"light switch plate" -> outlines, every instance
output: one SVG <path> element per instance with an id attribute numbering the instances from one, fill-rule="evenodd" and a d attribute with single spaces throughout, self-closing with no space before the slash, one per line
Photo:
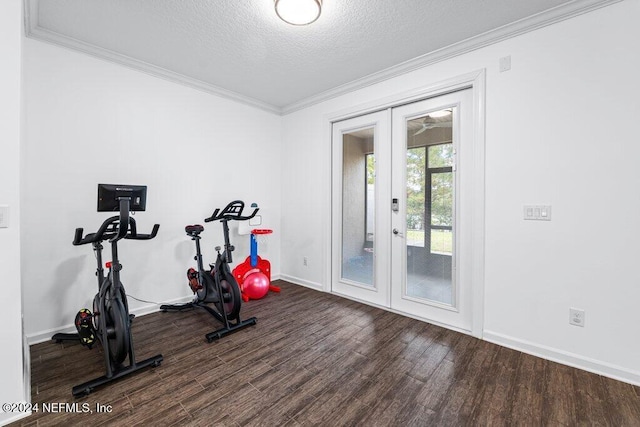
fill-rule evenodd
<path id="1" fill-rule="evenodd" d="M 527 220 L 550 221 L 551 219 L 551 205 L 525 205 L 523 208 L 523 219 Z"/>

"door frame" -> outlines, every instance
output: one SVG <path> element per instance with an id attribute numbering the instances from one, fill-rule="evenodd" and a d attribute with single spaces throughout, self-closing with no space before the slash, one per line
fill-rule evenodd
<path id="1" fill-rule="evenodd" d="M 473 235 L 471 262 L 470 270 L 473 282 L 473 310 L 471 335 L 482 339 L 484 318 L 485 247 L 485 127 L 486 69 L 480 69 L 418 88 L 327 114 L 323 117 L 323 126 L 324 154 L 322 160 L 323 182 L 329 183 L 322 188 L 323 220 L 322 231 L 324 235 L 323 244 L 323 273 L 322 290 L 331 293 L 332 263 L 331 221 L 332 203 L 332 134 L 332 123 L 365 114 L 386 109 L 468 88 L 473 92 L 472 108 L 473 112 L 473 172 L 473 196 L 472 201 L 474 215 L 472 219 Z"/>

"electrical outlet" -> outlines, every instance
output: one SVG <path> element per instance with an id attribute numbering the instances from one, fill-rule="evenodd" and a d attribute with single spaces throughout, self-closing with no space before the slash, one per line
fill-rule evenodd
<path id="1" fill-rule="evenodd" d="M 577 326 L 584 327 L 585 317 L 585 311 L 581 309 L 571 308 L 570 309 L 570 315 L 569 324 Z"/>
<path id="2" fill-rule="evenodd" d="M 307 267 L 308 265 L 308 259 L 305 255 L 303 258 L 303 266 Z"/>

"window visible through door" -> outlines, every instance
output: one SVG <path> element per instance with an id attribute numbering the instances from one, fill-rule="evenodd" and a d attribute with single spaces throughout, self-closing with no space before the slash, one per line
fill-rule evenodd
<path id="1" fill-rule="evenodd" d="M 406 295 L 413 298 L 426 299 L 449 305 L 453 304 L 452 262 L 454 242 L 453 233 L 454 201 L 454 178 L 453 174 L 454 158 L 451 121 L 452 109 L 445 109 L 407 121 L 406 182 L 406 217 L 407 283 Z"/>
<path id="2" fill-rule="evenodd" d="M 374 232 L 375 223 L 374 219 L 375 205 L 375 158 L 374 153 L 367 153 L 365 156 L 365 207 L 365 241 L 364 245 L 366 250 L 373 250 Z"/>

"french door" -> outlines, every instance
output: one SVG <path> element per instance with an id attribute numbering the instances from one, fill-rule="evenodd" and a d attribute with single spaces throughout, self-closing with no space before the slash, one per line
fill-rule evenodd
<path id="1" fill-rule="evenodd" d="M 472 332 L 473 310 L 473 297 L 471 268 L 472 212 L 472 130 L 473 117 L 471 88 L 436 97 L 333 123 L 332 292 L 466 332 Z"/>

